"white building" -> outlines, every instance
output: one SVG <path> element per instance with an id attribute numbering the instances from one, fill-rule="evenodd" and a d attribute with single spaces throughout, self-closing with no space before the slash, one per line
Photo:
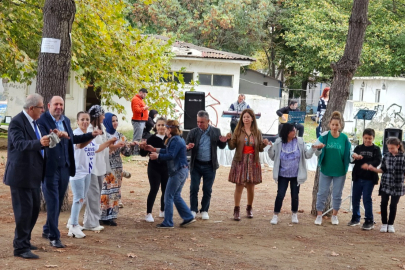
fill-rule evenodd
<path id="1" fill-rule="evenodd" d="M 236 101 L 239 93 L 240 85 L 240 67 L 249 65 L 254 59 L 247 56 L 215 50 L 183 42 L 174 42 L 172 50 L 176 55 L 172 61 L 172 71 L 178 72 L 184 67 L 186 71 L 183 74 L 184 80 L 186 84 L 192 82 L 190 80 L 199 81 L 199 85 L 194 89 L 206 93 L 206 109 L 209 114 L 213 125 L 219 127 L 225 133 L 230 131 L 230 118 L 225 118 L 221 117 L 223 111 L 227 111 L 232 102 Z M 280 105 L 280 101 L 276 99 L 265 98 L 255 95 L 246 95 L 246 100 L 256 112 L 261 112 L 262 116 L 258 121 L 259 127 L 263 133 L 269 133 L 273 134 L 277 132 L 276 111 Z M 94 91 L 88 91 L 80 87 L 72 76 L 68 81 L 69 86 L 67 92 L 65 103 L 65 113 L 72 121 L 73 126 L 76 118 L 76 113 L 89 107 L 89 105 L 94 104 Z M 12 83 L 4 84 L 4 89 L 8 99 L 7 115 L 13 116 L 20 112 L 25 98 L 29 94 L 35 92 L 35 81 L 30 85 Z M 132 114 L 130 100 L 120 99 L 116 98 L 114 99 L 125 106 L 126 113 L 118 115 L 120 120 L 120 130 L 133 129 L 130 121 Z M 179 113 L 181 116 L 184 106 L 183 101 L 178 101 L 178 108 Z M 162 36 L 154 36 L 164 41 L 169 39 Z"/>

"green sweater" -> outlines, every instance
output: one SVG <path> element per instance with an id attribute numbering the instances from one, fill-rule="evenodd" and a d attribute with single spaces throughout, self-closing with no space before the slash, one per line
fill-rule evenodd
<path id="1" fill-rule="evenodd" d="M 322 150 L 322 152 L 318 160 L 318 164 L 321 168 L 322 173 L 328 176 L 334 176 L 336 177 L 344 175 L 347 173 L 350 160 L 350 153 L 351 145 L 346 134 L 340 133 L 339 137 L 335 138 L 331 135 L 330 131 L 324 133 L 317 139 L 326 146 Z"/>

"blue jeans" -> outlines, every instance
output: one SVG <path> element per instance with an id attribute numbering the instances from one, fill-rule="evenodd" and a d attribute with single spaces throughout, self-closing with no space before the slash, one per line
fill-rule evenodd
<path id="1" fill-rule="evenodd" d="M 300 186 L 298 186 L 297 177 L 292 178 L 288 178 L 280 176 L 279 176 L 277 181 L 278 187 L 276 201 L 275 199 L 274 213 L 280 213 L 282 206 L 283 201 L 289 184 L 290 182 L 291 198 L 291 210 L 293 213 L 297 213 L 298 209 L 299 201 L 299 192 Z"/>
<path id="2" fill-rule="evenodd" d="M 60 239 L 60 233 L 58 229 L 58 224 L 60 211 L 69 182 L 69 167 L 58 167 L 54 175 L 50 177 L 45 176 L 44 180 L 42 184 L 42 189 L 44 197 L 46 202 L 47 214 L 47 219 L 46 223 L 43 227 L 43 233 L 48 235 L 50 240 L 55 240 Z"/>
<path id="3" fill-rule="evenodd" d="M 81 209 L 83 205 L 88 192 L 91 178 L 91 174 L 89 174 L 84 177 L 80 179 L 72 180 L 70 182 L 73 195 L 73 201 L 71 210 L 70 223 L 73 225 L 78 225 L 79 223 L 79 214 Z"/>
<path id="4" fill-rule="evenodd" d="M 371 196 L 374 188 L 374 184 L 372 180 L 358 179 L 355 181 L 353 181 L 352 200 L 353 213 L 352 218 L 353 221 L 360 221 L 361 216 L 360 213 L 360 201 L 362 195 L 363 197 L 363 202 L 365 210 L 365 221 L 374 222 L 373 216 L 372 203 L 372 198 Z"/>
<path id="5" fill-rule="evenodd" d="M 200 164 L 196 161 L 193 168 L 191 172 L 190 198 L 190 205 L 191 211 L 198 212 L 198 194 L 200 185 L 201 177 L 203 178 L 203 185 L 202 189 L 203 191 L 203 195 L 201 203 L 201 207 L 200 212 L 208 212 L 211 197 L 212 189 L 216 174 L 216 171 L 211 164 L 209 165 Z"/>
<path id="6" fill-rule="evenodd" d="M 165 196 L 165 216 L 162 226 L 173 227 L 173 203 L 174 203 L 179 214 L 182 219 L 186 221 L 192 220 L 193 218 L 191 211 L 184 201 L 181 196 L 181 192 L 185 182 L 188 175 L 189 169 L 187 168 L 182 168 L 172 176 L 169 176 L 168 182 L 166 187 Z"/>
<path id="7" fill-rule="evenodd" d="M 325 206 L 326 201 L 329 194 L 330 186 L 333 181 L 332 194 L 332 204 L 333 210 L 339 211 L 342 200 L 342 191 L 345 183 L 346 175 L 336 177 L 324 175 L 322 172 L 320 172 L 319 183 L 316 206 L 317 211 L 323 211 Z"/>

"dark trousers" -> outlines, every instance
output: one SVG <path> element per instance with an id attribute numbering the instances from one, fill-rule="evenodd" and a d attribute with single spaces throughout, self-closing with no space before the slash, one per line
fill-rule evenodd
<path id="1" fill-rule="evenodd" d="M 304 133 L 304 126 L 301 124 L 295 124 L 296 129 L 298 132 L 298 137 L 303 137 Z M 278 133 L 280 134 L 281 129 L 283 125 L 284 124 L 279 124 L 279 126 Z"/>
<path id="2" fill-rule="evenodd" d="M 395 220 L 397 210 L 397 206 L 400 198 L 400 196 L 393 196 L 389 195 L 384 192 L 380 191 L 381 199 L 381 214 L 382 224 L 384 224 L 393 225 Z M 390 207 L 389 205 L 390 211 L 388 220 L 387 222 L 388 211 L 387 211 L 389 199 L 391 197 Z"/>
<path id="3" fill-rule="evenodd" d="M 278 178 L 278 187 L 277 194 L 275 202 L 274 211 L 274 213 L 280 213 L 280 212 L 285 195 L 289 184 L 290 182 L 291 198 L 291 210 L 294 214 L 298 211 L 299 199 L 299 192 L 300 186 L 298 186 L 297 177 L 292 178 L 288 178 L 280 176 Z"/>
<path id="4" fill-rule="evenodd" d="M 14 255 L 18 255 L 26 252 L 30 250 L 31 233 L 36 223 L 38 216 L 40 208 L 40 188 L 36 188 L 34 189 L 28 188 L 10 187 L 13 208 L 16 226 L 15 231 L 15 236 L 13 242 L 14 251 Z"/>
<path id="5" fill-rule="evenodd" d="M 360 221 L 361 216 L 360 213 L 360 203 L 361 197 L 363 197 L 363 201 L 365 212 L 365 221 L 372 222 L 374 221 L 373 215 L 372 202 L 372 198 L 371 196 L 374 188 L 374 184 L 372 180 L 358 179 L 355 181 L 353 181 L 352 200 L 353 213 L 352 218 L 353 221 Z"/>
<path id="6" fill-rule="evenodd" d="M 46 202 L 47 214 L 47 219 L 46 223 L 43 227 L 43 233 L 49 235 L 49 240 L 55 240 L 60 239 L 60 233 L 58 229 L 58 225 L 60 210 L 62 206 L 64 198 L 69 182 L 69 167 L 59 167 L 56 171 L 54 176 L 51 177 L 45 176 L 44 181 L 42 185 L 42 189 L 44 197 Z"/>
<path id="7" fill-rule="evenodd" d="M 321 128 L 322 122 L 319 122 L 318 126 L 316 128 L 316 137 L 319 138 L 321 134 Z"/>
<path id="8" fill-rule="evenodd" d="M 194 165 L 194 166 L 191 172 L 190 199 L 190 210 L 198 213 L 198 195 L 201 179 L 203 179 L 203 188 L 202 186 L 203 195 L 201 203 L 201 207 L 200 212 L 208 212 L 210 204 L 211 195 L 212 191 L 212 187 L 215 179 L 216 171 L 211 164 L 200 164 L 196 159 Z"/>
<path id="9" fill-rule="evenodd" d="M 164 201 L 164 196 L 168 179 L 168 171 L 166 165 L 159 166 L 149 163 L 147 172 L 148 172 L 149 183 L 150 185 L 150 190 L 147 199 L 147 213 L 152 213 L 153 206 L 160 186 L 161 186 L 162 195 L 161 196 L 161 205 L 160 210 L 163 211 L 165 206 Z M 162 169 L 162 166 L 166 167 Z"/>

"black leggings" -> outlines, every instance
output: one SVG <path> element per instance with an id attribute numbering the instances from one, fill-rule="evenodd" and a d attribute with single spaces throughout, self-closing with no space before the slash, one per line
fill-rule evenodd
<path id="1" fill-rule="evenodd" d="M 148 195 L 147 202 L 147 213 L 152 213 L 153 206 L 158 192 L 159 190 L 159 186 L 161 186 L 162 193 L 161 198 L 161 205 L 160 210 L 164 212 L 164 195 L 166 187 L 168 180 L 168 171 L 166 165 L 160 165 L 158 166 L 149 162 L 148 167 L 148 175 L 150 186 L 150 191 Z"/>
<path id="2" fill-rule="evenodd" d="M 400 196 L 393 196 L 389 195 L 384 192 L 380 191 L 381 199 L 381 214 L 382 224 L 384 224 L 393 225 L 395 220 L 397 210 L 397 206 L 400 198 Z M 390 197 L 391 197 L 390 208 L 389 218 L 387 222 L 387 218 L 388 212 L 387 214 L 388 202 Z"/>

